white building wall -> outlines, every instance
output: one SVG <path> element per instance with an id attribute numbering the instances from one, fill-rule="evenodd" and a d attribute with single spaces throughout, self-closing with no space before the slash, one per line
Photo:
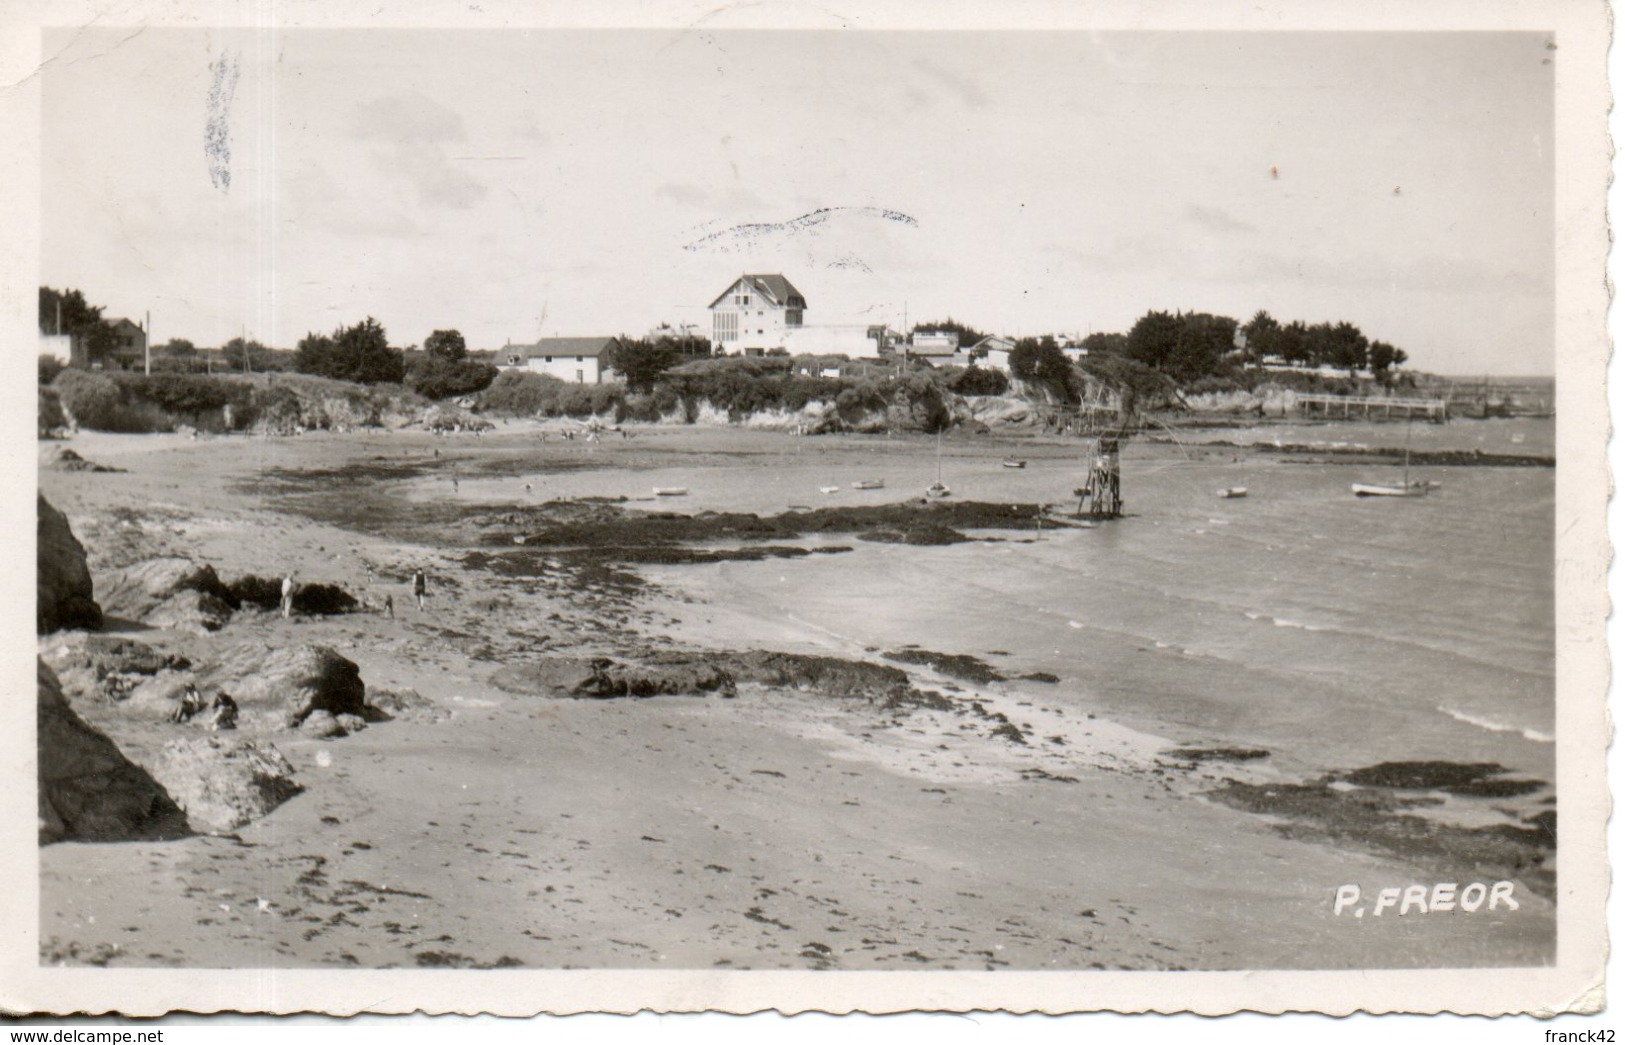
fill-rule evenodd
<path id="1" fill-rule="evenodd" d="M 989 349 L 983 359 L 979 361 L 976 365 L 998 370 L 1006 374 L 1010 374 L 1010 350 L 1004 349 Z"/>
<path id="2" fill-rule="evenodd" d="M 72 354 L 72 337 L 68 335 L 50 335 L 41 333 L 39 337 L 39 354 L 55 357 L 65 364 L 70 363 Z"/>
<path id="3" fill-rule="evenodd" d="M 878 342 L 868 336 L 868 326 L 860 324 L 830 324 L 826 325 L 810 325 L 789 328 L 785 333 L 784 346 L 792 355 L 845 355 L 851 358 L 878 358 Z"/>
<path id="4" fill-rule="evenodd" d="M 597 384 L 603 380 L 598 356 L 555 355 L 551 356 L 536 356 L 529 358 L 525 367 L 528 371 L 552 376 L 568 383 Z"/>

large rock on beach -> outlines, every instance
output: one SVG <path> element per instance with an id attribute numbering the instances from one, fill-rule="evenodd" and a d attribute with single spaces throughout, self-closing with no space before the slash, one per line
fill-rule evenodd
<path id="1" fill-rule="evenodd" d="M 41 659 L 55 672 L 64 693 L 71 700 L 121 702 L 155 678 L 184 671 L 191 665 L 185 657 L 160 651 L 141 641 L 115 635 L 67 632 L 45 641 L 40 652 Z"/>
<path id="2" fill-rule="evenodd" d="M 108 573 L 102 580 L 102 604 L 107 613 L 135 620 L 146 620 L 148 614 L 179 593 L 191 591 L 207 594 L 229 604 L 231 594 L 210 565 L 186 558 L 169 557 L 146 560 Z"/>
<path id="3" fill-rule="evenodd" d="M 176 838 L 188 834 L 186 817 L 168 793 L 147 771 L 129 761 L 109 738 L 83 721 L 70 707 L 52 670 L 39 660 L 37 728 L 39 816 L 39 840 L 41 844 L 64 840 L 115 841 Z"/>
<path id="4" fill-rule="evenodd" d="M 42 634 L 65 628 L 98 628 L 102 625 L 103 611 L 94 598 L 94 590 L 84 548 L 73 533 L 65 515 L 40 496 L 37 500 L 37 631 Z"/>
<path id="5" fill-rule="evenodd" d="M 723 655 L 725 662 L 738 680 L 841 698 L 884 699 L 910 688 L 909 676 L 904 670 L 892 666 L 828 656 L 756 650 Z"/>
<path id="6" fill-rule="evenodd" d="M 204 635 L 219 631 L 232 617 L 232 608 L 224 599 L 203 590 L 184 590 L 175 593 L 145 614 L 145 622 L 155 627 L 184 631 Z"/>
<path id="7" fill-rule="evenodd" d="M 768 651 L 722 652 L 651 652 L 630 663 L 606 658 L 552 657 L 498 669 L 490 681 L 506 691 L 551 696 L 606 697 L 705 694 L 735 695 L 738 683 L 745 682 L 839 698 L 888 700 L 911 692 L 909 676 L 900 668 L 863 661 L 813 655 Z"/>
<path id="8" fill-rule="evenodd" d="M 365 688 L 358 666 L 329 647 L 306 644 L 282 649 L 253 643 L 231 649 L 208 675 L 208 682 L 230 693 L 245 712 L 257 713 L 272 720 L 273 724 L 299 726 L 311 713 L 322 710 L 334 716 L 347 715 L 366 717 Z"/>
<path id="9" fill-rule="evenodd" d="M 736 689 L 731 674 L 713 659 L 701 655 L 668 654 L 655 655 L 634 664 L 600 657 L 552 657 L 533 662 L 507 666 L 493 674 L 491 683 L 507 691 L 544 695 L 602 698 L 715 693 L 731 697 Z"/>
<path id="10" fill-rule="evenodd" d="M 194 832 L 219 834 L 229 832 L 262 817 L 304 789 L 293 778 L 295 772 L 284 756 L 271 745 L 234 737 L 204 735 L 177 738 L 166 743 L 152 763 L 153 774 L 175 798 Z"/>

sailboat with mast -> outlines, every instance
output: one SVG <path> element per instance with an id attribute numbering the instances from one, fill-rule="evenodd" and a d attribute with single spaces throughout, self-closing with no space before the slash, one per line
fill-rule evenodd
<path id="1" fill-rule="evenodd" d="M 1413 481 L 1409 479 L 1409 445 L 1411 430 L 1411 422 L 1407 418 L 1402 478 L 1400 483 L 1351 483 L 1351 490 L 1356 497 L 1422 497 L 1439 484 L 1421 480 Z"/>
<path id="2" fill-rule="evenodd" d="M 936 435 L 936 462 L 937 466 L 936 481 L 927 489 L 926 496 L 930 498 L 944 498 L 951 495 L 951 489 L 942 481 L 941 440 L 941 430 L 939 429 Z"/>

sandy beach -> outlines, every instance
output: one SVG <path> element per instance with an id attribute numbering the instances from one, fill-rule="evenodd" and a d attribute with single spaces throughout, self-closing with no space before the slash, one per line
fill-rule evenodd
<path id="1" fill-rule="evenodd" d="M 1428 803 L 1380 786 L 1362 816 L 1303 817 L 1265 802 L 1285 793 L 1332 800 L 1359 788 L 1310 784 L 1272 759 L 1188 753 L 1231 738 L 1107 713 L 1076 681 L 939 629 L 888 649 L 852 649 L 836 628 L 732 598 L 715 571 L 687 586 L 684 571 L 782 557 L 798 578 L 864 568 L 864 555 L 911 553 L 912 523 L 843 533 L 836 511 L 912 502 L 936 474 L 978 476 L 977 503 L 1023 505 L 1067 497 L 1078 444 L 1029 436 L 930 441 L 647 426 L 591 442 L 561 439 L 559 427 L 512 423 L 480 437 L 405 431 L 199 438 L 78 434 L 70 447 L 110 473 L 42 466 L 39 487 L 87 547 L 92 576 L 163 554 L 207 562 L 223 577 L 287 573 L 354 593 L 363 608 L 327 617 L 242 609 L 220 630 L 203 635 L 112 620 L 106 628 L 205 666 L 231 648 L 324 645 L 356 663 L 369 695 L 394 694 L 396 714 L 340 739 L 244 726 L 287 758 L 303 791 L 238 831 L 159 842 L 57 843 L 40 849 L 42 963 L 185 967 L 917 969 L 1325 969 L 1547 964 L 1554 954 L 1555 892 L 1544 850 L 1496 827 L 1423 829 Z M 727 666 L 738 686 L 690 693 L 589 700 L 532 683 L 548 664 L 660 659 Z M 768 682 L 726 658 L 762 651 L 862 661 L 906 670 L 908 699 L 881 700 Z M 1360 884 L 1369 902 L 1384 887 L 1512 881 L 1518 906 L 1358 917 L 1333 908 L 1339 886 Z M 187 724 L 68 694 L 76 711 L 142 763 Z M 700 541 L 652 536 L 639 515 L 800 517 L 753 536 Z M 1168 467 L 1204 468 L 1203 489 L 1226 485 L 1249 453 L 1225 445 L 1193 464 L 1175 446 L 1143 449 Z M 1010 525 L 973 531 L 998 552 L 1059 539 L 1013 508 Z M 640 536 L 640 545 L 564 541 L 565 525 Z M 413 605 L 409 577 L 421 567 L 430 579 L 425 611 Z M 852 481 L 884 473 L 883 491 L 853 491 Z M 999 461 L 1018 452 L 1031 467 L 1001 471 Z"/>

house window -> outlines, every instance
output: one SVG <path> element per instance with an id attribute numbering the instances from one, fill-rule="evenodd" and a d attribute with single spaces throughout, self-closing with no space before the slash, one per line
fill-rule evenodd
<path id="1" fill-rule="evenodd" d="M 738 340 L 738 314 L 730 312 L 716 312 L 714 316 L 714 340 L 718 342 L 728 342 Z"/>
<path id="2" fill-rule="evenodd" d="M 583 357 L 579 355 L 575 357 L 575 362 L 579 363 L 583 362 Z"/>
<path id="3" fill-rule="evenodd" d="M 553 356 L 549 355 L 544 357 L 544 363 L 553 363 Z"/>
<path id="4" fill-rule="evenodd" d="M 580 369 L 576 369 L 576 379 L 577 383 L 584 383 L 584 371 Z"/>

